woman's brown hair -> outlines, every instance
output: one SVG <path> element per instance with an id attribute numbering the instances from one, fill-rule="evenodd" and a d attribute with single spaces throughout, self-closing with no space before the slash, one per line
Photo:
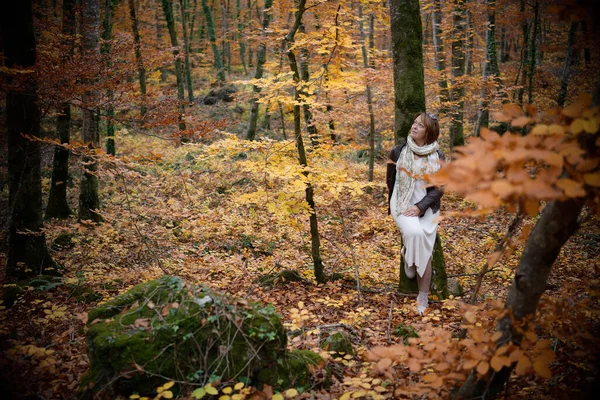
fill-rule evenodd
<path id="1" fill-rule="evenodd" d="M 432 114 L 424 112 L 420 112 L 415 118 L 415 119 L 420 116 L 423 123 L 426 129 L 426 134 L 425 138 L 426 140 L 426 144 L 430 144 L 436 141 L 439 136 L 439 123 L 436 116 Z"/>

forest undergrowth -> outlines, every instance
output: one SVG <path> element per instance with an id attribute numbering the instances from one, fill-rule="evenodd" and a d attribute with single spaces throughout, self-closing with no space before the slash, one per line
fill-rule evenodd
<path id="1" fill-rule="evenodd" d="M 75 398 L 79 379 L 89 366 L 85 350 L 85 323 L 89 309 L 145 281 L 167 274 L 241 297 L 275 305 L 289 333 L 289 348 L 313 350 L 323 355 L 332 374 L 325 385 L 325 369 L 315 372 L 315 386 L 304 391 L 298 398 L 376 397 L 395 398 L 406 388 L 408 398 L 421 373 L 432 371 L 435 365 L 414 373 L 402 365 L 383 370 L 364 358 L 368 348 L 403 343 L 395 329 L 402 324 L 412 326 L 418 334 L 440 328 L 454 335 L 459 334 L 478 274 L 514 216 L 501 210 L 486 217 L 454 217 L 441 220 L 439 232 L 444 246 L 447 273 L 465 287 L 464 295 L 442 301 L 433 298 L 425 316 L 415 314 L 414 298 L 397 292 L 400 254 L 400 235 L 387 213 L 384 159 L 378 161 L 373 185 L 366 182 L 368 165 L 356 156 L 361 146 L 340 145 L 313 169 L 318 217 L 326 275 L 338 278 L 317 286 L 312 272 L 308 215 L 303 203 L 302 171 L 294 171 L 294 142 L 261 141 L 250 144 L 223 133 L 211 146 L 192 144 L 176 147 L 153 137 L 123 132 L 118 136 L 119 159 L 104 161 L 100 172 L 103 224 L 78 223 L 74 217 L 65 221 L 49 220 L 44 227 L 55 260 L 64 267 L 64 279 L 26 288 L 11 307 L 0 304 L 2 391 L 18 398 Z M 579 348 L 576 340 L 557 339 L 554 332 L 599 325 L 598 290 L 600 227 L 596 215 L 584 213 L 581 229 L 566 243 L 553 270 L 539 313 L 537 336 L 550 339 L 557 358 L 548 365 L 552 375 L 545 378 L 533 373 L 511 379 L 505 398 L 567 398 L 588 396 L 595 382 L 598 366 L 591 361 L 599 349 Z M 510 247 L 484 278 L 476 299 L 478 318 L 490 319 L 492 314 L 479 313 L 493 303 L 502 304 L 516 268 L 523 244 L 517 233 Z M 335 358 L 319 347 L 319 338 L 337 330 L 350 334 L 357 355 Z M 259 283 L 259 277 L 285 270 L 296 270 L 303 280 L 266 286 Z M 452 193 L 445 193 L 441 212 L 473 210 L 473 205 Z M 448 389 L 430 387 L 430 397 L 448 397 Z M 528 230 L 535 220 L 527 219 L 520 230 Z M 7 202 L 7 188 L 3 188 L 2 201 Z M 49 178 L 43 178 L 44 190 L 49 184 Z M 76 191 L 72 191 L 72 204 L 76 203 Z M 0 253 L 2 264 L 7 254 Z"/>

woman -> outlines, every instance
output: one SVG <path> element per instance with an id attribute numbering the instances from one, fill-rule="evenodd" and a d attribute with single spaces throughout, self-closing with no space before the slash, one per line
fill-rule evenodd
<path id="1" fill-rule="evenodd" d="M 439 134 L 439 123 L 434 115 L 422 112 L 416 117 L 410 131 L 407 142 L 394 147 L 390 153 L 386 178 L 388 189 L 389 211 L 402 234 L 403 242 L 404 269 L 409 280 L 417 277 L 419 290 L 416 306 L 418 314 L 423 314 L 428 306 L 428 296 L 432 273 L 432 257 L 437 231 L 440 201 L 444 191 L 434 186 L 428 186 L 420 176 L 437 172 L 441 161 L 446 159 L 437 142 Z"/>

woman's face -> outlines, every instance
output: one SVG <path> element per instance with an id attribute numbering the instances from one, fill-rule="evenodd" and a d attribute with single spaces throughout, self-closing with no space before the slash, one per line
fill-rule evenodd
<path id="1" fill-rule="evenodd" d="M 421 146 L 425 145 L 426 137 L 426 128 L 422 120 L 422 116 L 418 116 L 414 121 L 410 131 L 411 136 L 417 145 Z"/>

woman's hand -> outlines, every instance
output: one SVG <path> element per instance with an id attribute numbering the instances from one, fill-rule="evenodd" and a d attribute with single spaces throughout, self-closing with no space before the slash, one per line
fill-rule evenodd
<path id="1" fill-rule="evenodd" d="M 421 213 L 421 210 L 415 205 L 413 205 L 404 212 L 403 215 L 409 217 L 419 217 Z"/>

